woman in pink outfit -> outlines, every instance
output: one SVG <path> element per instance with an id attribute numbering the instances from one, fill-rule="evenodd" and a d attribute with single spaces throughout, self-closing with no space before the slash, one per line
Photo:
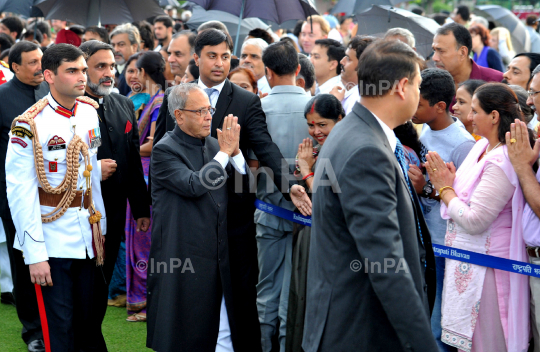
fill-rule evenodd
<path id="1" fill-rule="evenodd" d="M 448 221 L 445 241 L 447 246 L 519 261 L 527 261 L 521 223 L 524 201 L 519 182 L 508 157 L 505 135 L 516 118 L 522 120 L 522 114 L 516 94 L 508 86 L 499 83 L 490 83 L 480 87 L 474 92 L 471 111 L 467 119 L 472 120 L 474 133 L 483 137 L 473 148 L 457 172 L 453 164 L 446 164 L 435 151 L 427 155 L 426 169 L 442 200 L 441 216 Z M 527 276 L 494 269 L 446 258 L 442 306 L 442 341 L 463 351 L 488 352 L 527 352 L 529 337 L 529 296 Z"/>

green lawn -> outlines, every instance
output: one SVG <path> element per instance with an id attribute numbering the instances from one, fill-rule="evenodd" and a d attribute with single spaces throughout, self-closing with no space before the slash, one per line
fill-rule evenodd
<path id="1" fill-rule="evenodd" d="M 146 343 L 146 323 L 142 322 L 126 322 L 126 308 L 108 307 L 107 313 L 102 328 L 107 344 L 108 350 L 112 352 L 121 351 L 128 351 L 132 352 L 143 351 L 151 351 L 145 347 Z M 20 336 L 22 326 L 17 317 L 15 308 L 10 305 L 0 304 L 0 350 L 3 352 L 21 352 L 28 351 Z"/>

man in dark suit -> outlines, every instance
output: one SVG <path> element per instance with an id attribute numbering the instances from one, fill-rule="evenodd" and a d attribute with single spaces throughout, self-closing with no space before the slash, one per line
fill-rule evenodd
<path id="1" fill-rule="evenodd" d="M 139 137 L 133 103 L 128 98 L 111 92 L 114 85 L 114 51 L 111 45 L 96 41 L 89 41 L 82 44 L 79 48 L 86 54 L 88 67 L 87 76 L 88 80 L 85 94 L 99 103 L 98 115 L 100 120 L 101 145 L 98 149 L 98 158 L 101 162 L 101 169 L 102 179 L 101 188 L 107 216 L 107 232 L 105 248 L 105 263 L 103 267 L 97 267 L 95 285 L 93 327 L 92 333 L 97 335 L 95 342 L 99 351 L 107 351 L 101 331 L 101 325 L 107 308 L 108 286 L 111 279 L 118 254 L 120 244 L 124 236 L 127 200 L 129 200 L 133 215 L 137 222 L 137 229 L 144 231 L 148 229 L 150 222 L 150 201 L 144 177 L 140 156 Z"/>
<path id="2" fill-rule="evenodd" d="M 27 41 L 22 41 L 12 47 L 9 55 L 10 69 L 14 74 L 13 78 L 8 82 L 0 86 L 0 214 L 6 233 L 9 254 L 14 285 L 14 293 L 18 316 L 23 326 L 22 335 L 23 340 L 28 344 L 28 351 L 45 351 L 35 291 L 34 287 L 29 279 L 29 268 L 25 265 L 21 251 L 13 250 L 15 230 L 7 200 L 5 165 L 6 155 L 9 138 L 8 134 L 11 129 L 11 125 L 14 119 L 25 111 L 50 92 L 48 86 L 44 79 L 41 67 L 41 61 L 42 53 L 38 45 Z"/>
<path id="3" fill-rule="evenodd" d="M 266 120 L 259 98 L 254 94 L 234 85 L 226 78 L 229 72 L 231 54 L 233 47 L 232 40 L 229 35 L 213 28 L 200 32 L 195 41 L 194 59 L 200 70 L 200 77 L 197 83 L 209 96 L 210 103 L 216 109 L 211 126 L 211 137 L 217 137 L 217 129 L 221 128 L 225 117 L 230 114 L 238 117 L 238 123 L 241 127 L 240 148 L 244 156 L 250 148 L 262 164 L 274 172 L 274 182 L 282 192 L 288 193 L 289 187 L 294 202 L 308 198 L 302 187 L 295 185 L 291 188 L 287 177 L 290 172 L 287 166 L 282 168 L 282 155 L 278 148 L 272 141 L 267 129 Z M 229 197 L 229 209 L 235 209 L 235 212 L 228 215 L 228 233 L 231 274 L 233 289 L 233 315 L 237 329 L 231 328 L 235 351 L 261 351 L 260 330 L 256 302 L 256 285 L 258 281 L 257 246 L 255 236 L 254 213 L 254 194 L 241 198 Z M 168 111 L 168 96 L 170 89 L 166 91 L 157 121 L 154 142 L 154 146 L 166 132 L 174 129 L 174 120 Z M 239 331 L 242 336 L 235 336 L 235 331 Z"/>
<path id="4" fill-rule="evenodd" d="M 363 53 L 358 69 L 361 104 L 357 102 L 351 113 L 333 129 L 319 155 L 314 180 L 312 230 L 308 269 L 306 308 L 303 348 L 306 352 L 325 351 L 439 351 L 431 332 L 429 318 L 435 291 L 434 260 L 430 237 L 417 199 L 408 178 L 402 145 L 393 133 L 393 129 L 409 120 L 417 108 L 419 99 L 420 69 L 418 56 L 410 47 L 398 41 L 374 43 Z"/>

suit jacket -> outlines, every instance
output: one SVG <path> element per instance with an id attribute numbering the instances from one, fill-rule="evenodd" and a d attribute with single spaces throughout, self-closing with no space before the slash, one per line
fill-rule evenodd
<path id="1" fill-rule="evenodd" d="M 351 113 L 333 129 L 319 155 L 315 175 L 311 240 L 308 269 L 306 308 L 303 348 L 306 352 L 325 351 L 410 351 L 432 352 L 439 351 L 430 329 L 428 289 L 435 289 L 434 274 L 434 260 L 430 237 L 416 199 L 412 198 L 398 162 L 380 125 L 371 112 L 357 102 Z M 417 229 L 417 219 L 421 223 L 423 245 Z M 430 278 L 426 285 L 425 274 Z"/>
<path id="2" fill-rule="evenodd" d="M 6 182 L 5 165 L 7 149 L 9 138 L 8 134 L 11 129 L 11 125 L 14 119 L 20 115 L 42 98 L 48 94 L 49 90 L 48 84 L 44 82 L 37 86 L 33 86 L 27 85 L 18 80 L 15 75 L 11 80 L 4 84 L 0 85 L 0 216 L 4 218 L 11 218 L 11 216 L 7 200 L 6 187 Z"/>
<path id="3" fill-rule="evenodd" d="M 117 71 L 116 79 L 117 83 L 117 87 L 121 95 L 126 96 L 128 95 L 131 90 L 129 86 L 127 84 L 125 77 L 125 72 L 127 67 L 125 67 L 123 72 L 119 75 Z"/>
<path id="4" fill-rule="evenodd" d="M 228 195 L 234 193 L 235 178 L 241 178 L 245 192 L 249 190 L 249 170 L 246 166 L 246 175 L 239 175 L 229 162 L 225 169 L 213 158 L 219 152 L 219 145 L 216 139 L 208 137 L 202 140 L 188 135 L 177 127 L 154 146 L 152 158 L 152 182 L 153 214 L 152 239 L 149 263 L 156 263 L 155 267 L 151 265 L 148 280 L 148 323 L 147 346 L 158 351 L 215 352 L 219 329 L 221 300 L 224 296 L 229 321 L 234 322 L 234 314 L 232 310 L 232 288 L 229 261 L 227 230 Z M 164 271 L 158 267 L 160 262 L 173 263 L 176 257 L 180 262 Z M 231 331 L 234 332 L 235 325 L 230 323 Z"/>
<path id="5" fill-rule="evenodd" d="M 238 117 L 238 122 L 241 126 L 240 147 L 244 156 L 248 156 L 247 151 L 251 149 L 263 166 L 269 167 L 274 172 L 274 182 L 280 191 L 286 193 L 293 180 L 289 181 L 287 176 L 290 172 L 286 164 L 282 164 L 283 157 L 279 149 L 272 140 L 267 128 L 265 115 L 261 107 L 261 102 L 258 96 L 232 83 L 227 78 L 216 104 L 216 112 L 212 119 L 211 136 L 217 138 L 217 128 L 221 128 L 225 117 L 230 113 Z M 168 112 L 168 96 L 172 88 L 168 88 L 165 93 L 164 99 L 158 115 L 154 137 L 154 146 L 167 131 L 171 131 L 176 125 L 175 119 Z M 245 225 L 245 221 L 229 223 L 229 229 L 239 226 Z"/>
<path id="6" fill-rule="evenodd" d="M 150 217 L 150 199 L 144 177 L 140 155 L 140 143 L 133 103 L 130 99 L 114 92 L 109 95 L 103 97 L 103 101 L 98 111 L 102 141 L 102 145 L 98 148 L 98 160 L 110 158 L 116 161 L 117 168 L 114 174 L 106 180 L 101 182 L 102 186 L 102 194 L 107 214 L 108 236 L 114 233 L 122 232 L 125 226 L 126 210 L 126 200 L 129 200 L 132 213 L 135 219 L 143 217 Z M 92 98 L 99 102 L 98 98 Z"/>

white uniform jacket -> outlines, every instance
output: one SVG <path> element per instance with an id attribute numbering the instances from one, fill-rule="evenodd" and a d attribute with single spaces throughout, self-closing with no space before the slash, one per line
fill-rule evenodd
<path id="1" fill-rule="evenodd" d="M 51 212 L 54 208 L 40 205 L 38 193 L 39 182 L 36 173 L 32 140 L 27 136 L 22 137 L 13 135 L 10 131 L 10 140 L 7 151 L 6 164 L 7 198 L 16 230 L 14 248 L 23 251 L 26 265 L 47 261 L 49 257 L 78 259 L 93 258 L 92 237 L 91 226 L 88 220 L 90 211 L 82 207 L 68 208 L 65 214 L 55 221 L 48 223 L 42 223 L 40 215 Z M 67 117 L 65 110 L 61 113 L 56 111 L 62 108 L 49 93 L 46 97 L 49 103 L 34 119 L 43 153 L 46 176 L 51 186 L 56 187 L 62 182 L 67 169 L 66 154 L 67 148 L 75 133 L 80 136 L 83 142 L 90 146 L 89 132 L 99 127 L 98 115 L 94 106 L 77 100 L 72 117 Z M 91 174 L 91 184 L 95 208 L 102 214 L 101 224 L 102 234 L 106 234 L 106 215 L 101 193 L 100 176 L 98 172 L 97 147 L 89 149 L 90 162 L 93 167 Z M 83 155 L 79 152 L 78 190 L 87 190 L 86 179 L 83 175 L 85 165 Z M 28 124 L 19 122 L 15 125 L 29 129 Z"/>

